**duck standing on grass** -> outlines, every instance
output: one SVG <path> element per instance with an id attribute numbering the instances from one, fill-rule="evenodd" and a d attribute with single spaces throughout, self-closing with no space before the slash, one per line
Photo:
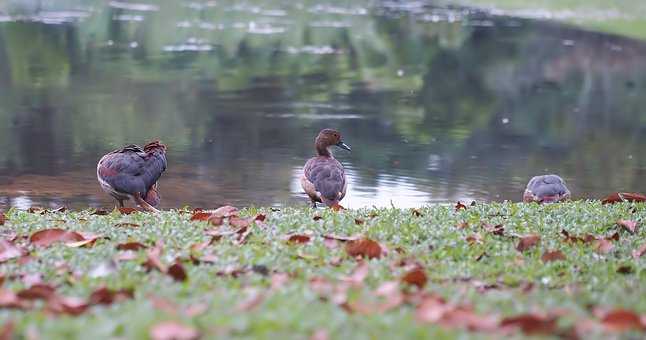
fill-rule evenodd
<path id="1" fill-rule="evenodd" d="M 528 183 L 523 195 L 523 202 L 553 203 L 564 201 L 570 198 L 570 192 L 566 186 L 564 180 L 557 175 L 554 174 L 535 176 Z"/>
<path id="2" fill-rule="evenodd" d="M 97 176 L 102 189 L 115 198 L 118 202 L 120 207 L 124 207 L 123 201 L 131 198 L 146 211 L 153 212 L 159 212 L 156 208 L 160 201 L 157 185 L 158 180 L 167 167 L 166 152 L 166 146 L 158 141 L 148 143 L 142 148 L 136 145 L 128 145 L 104 155 L 99 161 L 97 167 Z"/>
<path id="3" fill-rule="evenodd" d="M 344 169 L 341 163 L 334 158 L 329 148 L 332 146 L 336 146 L 351 152 L 351 148 L 343 142 L 341 135 L 338 131 L 331 129 L 323 129 L 316 138 L 315 145 L 317 156 L 310 159 L 306 162 L 301 179 L 301 185 L 311 200 L 313 208 L 317 202 L 323 203 L 327 206 L 334 209 L 342 209 L 339 203 L 345 196 L 347 185 Z"/>

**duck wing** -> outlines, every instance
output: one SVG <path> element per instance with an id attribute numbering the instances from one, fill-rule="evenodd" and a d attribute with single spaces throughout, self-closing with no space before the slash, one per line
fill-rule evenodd
<path id="1" fill-rule="evenodd" d="M 146 195 L 153 185 L 155 185 L 161 175 L 165 171 L 167 163 L 164 153 L 147 153 L 137 146 L 130 145 L 105 155 L 99 162 L 97 169 L 97 173 L 99 178 L 104 181 L 117 191 L 133 195 L 138 192 L 142 197 Z"/>
<path id="2" fill-rule="evenodd" d="M 343 166 L 335 158 L 321 157 L 316 157 L 309 160 L 304 167 L 304 175 L 314 186 L 317 192 L 319 192 L 323 200 L 333 203 L 338 202 L 345 195 L 346 179 Z"/>

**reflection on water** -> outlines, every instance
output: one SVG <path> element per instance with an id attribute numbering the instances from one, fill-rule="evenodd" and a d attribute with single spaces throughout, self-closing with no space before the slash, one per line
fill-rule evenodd
<path id="1" fill-rule="evenodd" d="M 163 208 L 183 206 L 307 204 L 299 185 L 300 167 L 313 153 L 313 138 L 322 127 L 339 128 L 354 151 L 336 153 L 349 171 L 349 192 L 343 204 L 353 208 L 365 206 L 417 206 L 428 203 L 479 200 L 518 200 L 526 181 L 536 173 L 557 172 L 565 178 L 575 197 L 599 197 L 614 190 L 646 191 L 646 162 L 643 155 L 646 126 L 646 43 L 545 22 L 484 14 L 473 10 L 433 7 L 425 2 L 361 1 L 349 3 L 309 1 L 192 1 L 188 2 L 52 1 L 5 1 L 0 8 L 0 206 L 108 206 L 114 203 L 101 192 L 95 178 L 95 164 L 101 155 L 126 143 L 139 143 L 159 137 L 169 146 L 169 169 L 160 182 Z"/>

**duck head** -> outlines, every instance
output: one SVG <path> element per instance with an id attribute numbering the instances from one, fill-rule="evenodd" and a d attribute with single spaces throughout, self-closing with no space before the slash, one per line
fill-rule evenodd
<path id="1" fill-rule="evenodd" d="M 317 151 L 320 156 L 332 156 L 328 148 L 332 146 L 336 146 L 346 150 L 351 151 L 351 147 L 343 142 L 341 134 L 337 131 L 332 129 L 322 129 L 319 133 L 315 140 L 315 144 Z"/>
<path id="2" fill-rule="evenodd" d="M 149 153 L 156 152 L 154 151 L 160 152 L 165 154 L 167 149 L 167 147 L 158 140 L 154 140 L 154 141 L 149 142 L 143 147 L 144 152 Z"/>

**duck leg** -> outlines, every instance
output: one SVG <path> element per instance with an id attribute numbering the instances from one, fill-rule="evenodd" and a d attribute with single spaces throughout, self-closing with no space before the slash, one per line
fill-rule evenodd
<path id="1" fill-rule="evenodd" d="M 124 206 L 123 200 L 121 199 L 116 200 L 118 201 L 118 204 L 120 208 L 123 208 Z"/>
<path id="2" fill-rule="evenodd" d="M 146 211 L 149 212 L 157 213 L 160 211 L 149 204 L 142 198 L 141 197 L 139 193 L 135 193 L 134 195 L 134 199 L 136 203 Z"/>
<path id="3" fill-rule="evenodd" d="M 316 204 L 317 202 L 313 200 L 311 202 L 312 205 L 310 206 L 315 209 L 317 208 L 317 204 Z"/>

